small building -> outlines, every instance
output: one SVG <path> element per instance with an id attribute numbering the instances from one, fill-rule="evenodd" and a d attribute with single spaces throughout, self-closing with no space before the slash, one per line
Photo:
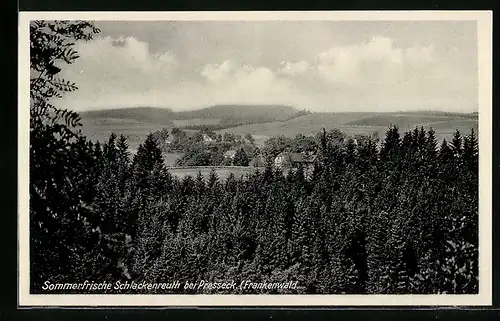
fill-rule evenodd
<path id="1" fill-rule="evenodd" d="M 173 140 L 173 138 L 171 137 L 166 137 L 168 138 L 164 139 L 163 144 L 167 145 L 171 145 Z"/>
<path id="2" fill-rule="evenodd" d="M 234 150 L 228 150 L 223 154 L 223 158 L 222 165 L 227 166 L 233 166 L 234 159 L 236 154 L 236 151 Z"/>
<path id="3" fill-rule="evenodd" d="M 316 155 L 309 155 L 302 153 L 294 153 L 282 152 L 276 157 L 274 161 L 275 167 L 279 168 L 286 167 L 296 167 L 299 165 L 306 165 L 313 164 L 316 159 Z"/>
<path id="4" fill-rule="evenodd" d="M 236 156 L 236 151 L 234 150 L 229 150 L 224 153 L 224 158 L 227 159 L 234 160 L 235 154 Z"/>
<path id="5" fill-rule="evenodd" d="M 206 144 L 211 144 L 215 142 L 215 140 L 211 137 L 208 135 L 204 133 L 203 136 L 203 142 Z"/>
<path id="6" fill-rule="evenodd" d="M 317 157 L 316 155 L 312 154 L 298 153 L 282 152 L 275 158 L 274 163 L 275 168 L 283 170 L 287 172 L 296 170 L 301 167 L 303 170 L 306 177 L 310 177 L 314 170 L 314 164 Z"/>

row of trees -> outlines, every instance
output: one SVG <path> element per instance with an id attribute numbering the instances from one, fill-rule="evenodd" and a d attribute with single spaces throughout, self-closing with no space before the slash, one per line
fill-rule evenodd
<path id="1" fill-rule="evenodd" d="M 227 132 L 223 134 L 214 132 L 205 126 L 198 130 L 194 135 L 190 135 L 185 131 L 175 127 L 170 130 L 167 128 L 155 131 L 153 134 L 163 152 L 167 153 L 172 152 L 185 152 L 193 145 L 204 143 L 204 137 L 208 137 L 212 140 L 210 145 L 217 145 L 222 149 L 227 150 L 245 145 L 254 145 L 255 141 L 251 134 L 239 135 L 233 133 Z"/>
<path id="2" fill-rule="evenodd" d="M 171 175 L 164 165 L 161 149 L 154 135 L 149 135 L 132 158 L 128 153 L 127 139 L 113 135 L 103 144 L 90 142 L 76 130 L 79 122 L 78 114 L 59 110 L 50 104 L 51 98 L 75 86 L 54 77 L 57 72 L 56 61 L 65 60 L 72 62 L 78 55 L 72 51 L 71 39 L 90 39 L 97 31 L 89 22 L 31 22 L 32 68 L 40 73 L 31 83 L 30 170 L 30 279 L 32 293 L 42 293 L 43 283 L 129 280 L 155 282 L 177 281 L 283 281 L 298 280 L 300 288 L 289 293 L 478 293 L 478 144 L 474 130 L 464 136 L 457 130 L 450 142 L 444 141 L 438 145 L 433 131 L 419 128 L 401 135 L 397 127 L 389 127 L 380 149 L 375 136 L 347 138 L 338 131 L 322 132 L 315 139 L 317 159 L 312 180 L 307 180 L 300 169 L 285 177 L 268 164 L 262 171 L 239 178 L 232 175 L 221 181 L 213 171 L 207 179 L 200 175 L 179 179 Z"/>
<path id="3" fill-rule="evenodd" d="M 223 134 L 213 132 L 209 129 L 204 127 L 193 135 L 189 136 L 185 130 L 174 128 L 169 132 L 168 128 L 156 131 L 152 135 L 155 139 L 160 149 L 165 153 L 180 153 L 182 156 L 176 160 L 176 166 L 212 166 L 227 165 L 244 166 L 255 165 L 260 166 L 257 162 L 259 158 L 259 151 L 251 134 L 247 134 L 243 136 L 227 132 Z M 233 150 L 237 154 L 233 157 L 227 157 L 226 152 Z"/>

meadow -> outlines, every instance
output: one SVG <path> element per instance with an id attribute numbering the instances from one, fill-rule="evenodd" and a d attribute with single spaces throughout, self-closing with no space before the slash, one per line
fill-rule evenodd
<path id="1" fill-rule="evenodd" d="M 178 128 L 182 128 L 188 126 L 201 126 L 205 125 L 206 126 L 215 125 L 220 123 L 220 119 L 216 118 L 205 118 L 207 119 L 199 118 L 192 118 L 194 119 L 178 120 L 174 120 L 173 122 L 173 126 Z"/>
<path id="2" fill-rule="evenodd" d="M 243 134 L 248 133 L 258 136 L 256 143 L 261 144 L 268 138 L 280 135 L 289 137 L 293 137 L 300 133 L 307 135 L 314 135 L 322 128 L 330 129 L 335 128 L 339 129 L 348 135 L 377 133 L 382 138 L 385 134 L 389 126 L 394 125 L 399 126 L 401 133 L 413 129 L 417 126 L 422 126 L 426 129 L 433 128 L 436 132 L 436 136 L 439 141 L 451 139 L 453 132 L 457 129 L 463 132 L 469 132 L 473 128 L 477 133 L 478 129 L 478 120 L 477 115 L 451 114 L 444 114 L 440 115 L 411 113 L 373 113 L 354 112 L 350 113 L 313 113 L 283 122 L 275 122 L 263 124 L 254 124 L 229 128 L 220 132 L 232 132 L 238 134 Z"/>
<path id="3" fill-rule="evenodd" d="M 99 141 L 102 143 L 106 141 L 113 132 L 118 135 L 122 134 L 129 139 L 128 140 L 131 150 L 136 150 L 141 142 L 142 143 L 148 134 L 160 129 L 163 128 L 163 125 L 152 123 L 148 121 L 106 118 L 103 119 L 89 118 L 82 117 L 82 134 L 92 141 Z"/>
<path id="4" fill-rule="evenodd" d="M 107 118 L 99 119 L 82 117 L 82 126 L 81 128 L 82 134 L 92 141 L 98 141 L 102 143 L 108 139 L 111 133 L 115 133 L 117 135 L 124 135 L 129 143 L 131 151 L 133 152 L 138 149 L 139 144 L 143 143 L 147 135 L 163 128 L 166 127 L 172 128 L 172 125 L 168 126 L 145 120 L 118 119 L 114 118 Z M 188 135 L 193 134 L 197 131 L 194 130 L 184 130 Z"/>

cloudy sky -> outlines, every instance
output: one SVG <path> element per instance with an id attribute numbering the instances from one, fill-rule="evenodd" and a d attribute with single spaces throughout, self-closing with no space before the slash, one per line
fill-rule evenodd
<path id="1" fill-rule="evenodd" d="M 259 21 L 236 22 L 181 21 L 135 22 L 95 22 L 103 32 L 91 42 L 76 44 L 81 56 L 77 62 L 64 69 L 64 77 L 77 83 L 79 90 L 66 96 L 61 103 L 70 108 L 80 111 L 93 109 L 142 106 L 168 107 L 179 111 L 217 104 L 285 104 L 315 111 L 388 111 L 428 109 L 471 112 L 477 110 L 477 35 L 475 22 L 444 21 L 440 22 L 418 21 L 371 22 L 331 21 Z"/>

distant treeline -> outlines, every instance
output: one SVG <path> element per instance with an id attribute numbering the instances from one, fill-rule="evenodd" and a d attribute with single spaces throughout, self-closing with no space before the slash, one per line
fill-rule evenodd
<path id="1" fill-rule="evenodd" d="M 183 126 L 178 128 L 190 130 L 207 130 L 216 131 L 235 127 L 254 124 L 275 122 L 279 121 L 274 118 L 268 117 L 262 117 L 250 120 L 246 120 L 236 119 L 232 117 L 226 117 L 221 119 L 220 123 L 216 124 L 211 124 L 189 125 Z M 279 120 L 280 121 L 285 121 L 297 118 L 312 113 L 307 110 L 301 110 L 296 113 Z"/>
<path id="2" fill-rule="evenodd" d="M 181 129 L 192 130 L 202 130 L 206 129 L 210 130 L 215 131 L 221 130 L 238 126 L 240 125 L 230 124 L 213 124 L 211 125 L 190 125 L 182 126 L 178 127 Z"/>
<path id="3" fill-rule="evenodd" d="M 416 115 L 423 116 L 421 115 L 437 116 L 441 116 L 457 118 L 476 118 L 478 117 L 478 113 L 477 111 L 468 113 L 460 112 L 450 112 L 435 110 L 437 111 L 431 110 L 416 110 L 414 111 L 410 110 L 408 111 L 402 111 L 398 113 L 403 114 L 412 115 Z"/>

